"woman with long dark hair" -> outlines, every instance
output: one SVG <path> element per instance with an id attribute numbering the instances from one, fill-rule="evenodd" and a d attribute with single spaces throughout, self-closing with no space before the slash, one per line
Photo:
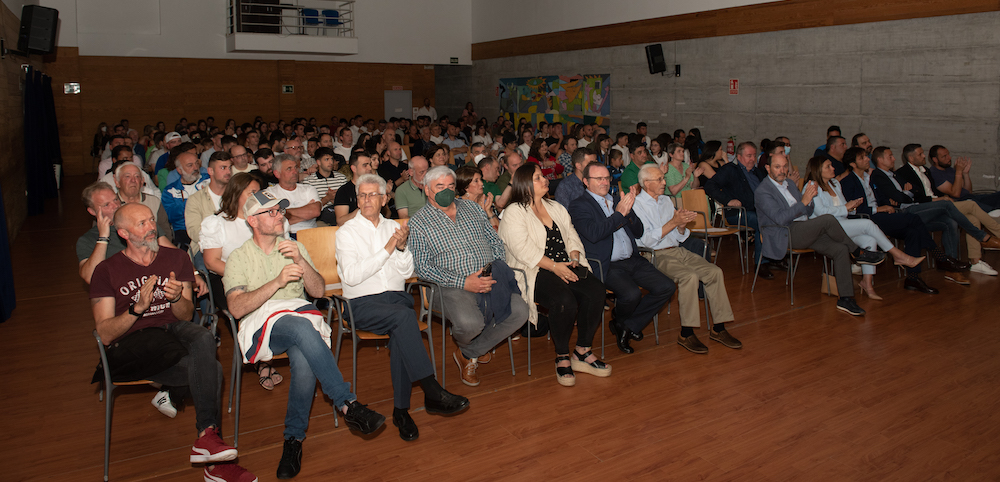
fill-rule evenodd
<path id="1" fill-rule="evenodd" d="M 512 197 L 500 224 L 499 234 L 506 247 L 506 260 L 509 266 L 524 271 L 525 277 L 517 277 L 522 296 L 529 307 L 529 322 L 537 325 L 538 315 L 535 303 L 547 309 L 552 339 L 556 353 L 556 374 L 558 383 L 564 386 L 575 386 L 575 372 L 581 372 L 604 378 L 611 374 L 611 366 L 600 360 L 591 350 L 594 336 L 603 319 L 605 287 L 589 269 L 582 243 L 565 208 L 557 202 L 544 198 L 548 191 L 548 182 L 537 165 L 529 163 L 518 168 L 511 180 Z M 577 341 L 575 349 L 570 353 L 569 343 L 574 323 L 577 327 Z"/>

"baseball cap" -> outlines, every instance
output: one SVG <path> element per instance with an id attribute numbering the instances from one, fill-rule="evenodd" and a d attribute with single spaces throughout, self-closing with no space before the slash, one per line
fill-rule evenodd
<path id="1" fill-rule="evenodd" d="M 172 131 L 165 135 L 164 140 L 164 142 L 168 142 L 177 139 L 181 139 L 181 135 L 178 133 L 174 131 Z"/>
<path id="2" fill-rule="evenodd" d="M 244 216 L 248 218 L 257 213 L 271 208 L 275 206 L 279 206 L 286 209 L 289 205 L 288 199 L 278 199 L 271 193 L 267 191 L 258 191 L 248 198 L 243 207 Z"/>

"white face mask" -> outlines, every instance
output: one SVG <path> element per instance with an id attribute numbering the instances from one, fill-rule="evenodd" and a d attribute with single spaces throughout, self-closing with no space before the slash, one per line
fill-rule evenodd
<path id="1" fill-rule="evenodd" d="M 784 146 L 784 151 L 786 156 L 789 155 L 791 148 L 790 146 Z"/>
<path id="2" fill-rule="evenodd" d="M 101 127 L 101 131 L 104 132 L 108 131 L 107 130 L 107 127 Z"/>

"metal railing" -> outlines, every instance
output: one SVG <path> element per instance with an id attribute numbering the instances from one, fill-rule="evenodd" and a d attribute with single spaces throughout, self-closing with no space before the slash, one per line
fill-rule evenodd
<path id="1" fill-rule="evenodd" d="M 227 8 L 227 34 L 244 33 L 261 33 L 281 35 L 306 35 L 354 37 L 354 1 L 332 0 L 290 0 L 280 4 L 278 0 L 229 0 Z"/>

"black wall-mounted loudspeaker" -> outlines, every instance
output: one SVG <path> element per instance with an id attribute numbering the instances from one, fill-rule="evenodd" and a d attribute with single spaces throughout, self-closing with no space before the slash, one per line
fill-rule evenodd
<path id="1" fill-rule="evenodd" d="M 646 55 L 650 74 L 662 73 L 666 71 L 666 66 L 661 44 L 653 44 L 645 46 Z"/>
<path id="2" fill-rule="evenodd" d="M 17 46 L 20 52 L 46 54 L 54 52 L 58 18 L 58 10 L 51 8 L 34 5 L 24 5 L 22 11 L 20 29 Z"/>

